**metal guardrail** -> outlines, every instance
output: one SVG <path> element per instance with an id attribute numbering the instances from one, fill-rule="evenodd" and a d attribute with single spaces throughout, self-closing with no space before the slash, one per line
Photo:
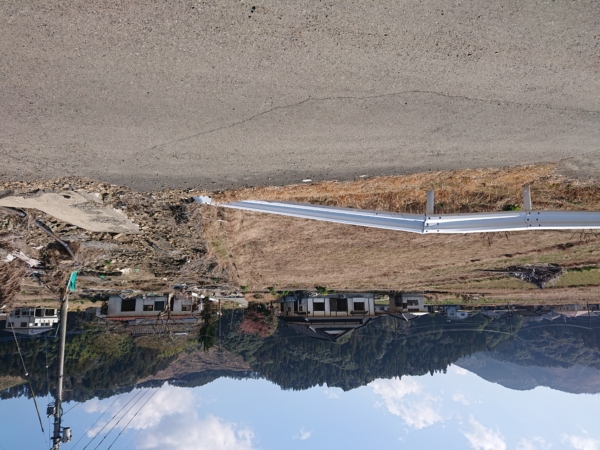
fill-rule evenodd
<path id="1" fill-rule="evenodd" d="M 338 223 L 424 234 L 474 233 L 531 230 L 555 230 L 600 229 L 600 212 L 564 211 L 543 211 L 531 210 L 531 202 L 528 185 L 524 189 L 524 210 L 490 213 L 448 214 L 434 214 L 434 198 L 433 191 L 429 192 L 427 198 L 427 213 L 423 215 L 417 214 L 388 213 L 384 212 L 322 206 L 306 204 L 249 200 L 217 205 L 222 207 Z"/>

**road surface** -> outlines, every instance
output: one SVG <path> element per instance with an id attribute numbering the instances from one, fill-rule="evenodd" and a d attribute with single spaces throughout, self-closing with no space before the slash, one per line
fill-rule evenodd
<path id="1" fill-rule="evenodd" d="M 600 174 L 600 2 L 591 1 L 466 2 L 427 0 L 418 3 L 398 1 L 262 1 L 98 2 L 16 0 L 0 4 L 0 180 L 79 175 L 148 190 L 165 187 L 222 189 L 227 187 L 298 182 L 303 179 L 350 179 L 359 176 L 469 167 L 488 167 L 563 160 L 564 171 L 583 178 Z"/>

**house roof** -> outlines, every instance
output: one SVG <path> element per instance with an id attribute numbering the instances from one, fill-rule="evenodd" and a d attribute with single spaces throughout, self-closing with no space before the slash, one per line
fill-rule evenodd
<path id="1" fill-rule="evenodd" d="M 315 339 L 325 340 L 334 342 L 358 328 L 362 327 L 375 318 L 371 316 L 365 316 L 361 317 L 314 318 L 294 317 L 278 317 L 285 325 L 306 336 Z"/>

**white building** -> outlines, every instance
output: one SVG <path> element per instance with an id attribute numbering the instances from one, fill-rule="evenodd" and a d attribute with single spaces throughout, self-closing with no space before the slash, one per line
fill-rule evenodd
<path id="1" fill-rule="evenodd" d="M 281 316 L 286 317 L 293 316 L 316 317 L 332 317 L 373 316 L 376 314 L 375 307 L 375 298 L 374 294 L 342 294 L 320 295 L 307 295 L 297 296 L 288 296 L 283 299 L 281 303 Z"/>
<path id="2" fill-rule="evenodd" d="M 281 313 L 279 317 L 286 325 L 312 338 L 335 341 L 357 328 L 361 327 L 377 316 L 381 315 L 375 304 L 375 295 L 370 293 L 317 295 L 305 292 L 287 296 L 281 301 Z"/>
<path id="3" fill-rule="evenodd" d="M 406 292 L 402 292 L 390 297 L 390 313 L 409 313 L 417 316 L 420 315 L 427 314 L 428 310 L 424 304 L 424 296 L 422 293 Z"/>
<path id="4" fill-rule="evenodd" d="M 156 296 L 127 298 L 124 299 L 119 296 L 110 296 L 105 305 L 101 308 L 96 308 L 96 316 L 102 318 L 106 318 L 118 320 L 121 319 L 147 318 L 156 317 L 162 313 L 167 316 L 185 316 L 199 313 L 202 308 L 201 302 L 195 297 Z"/>
<path id="5" fill-rule="evenodd" d="M 7 319 L 5 330 L 10 332 L 14 329 L 15 333 L 31 335 L 42 333 L 52 329 L 53 325 L 59 322 L 58 311 L 56 308 L 35 307 L 29 307 L 25 308 L 17 308 L 11 312 Z"/>
<path id="6" fill-rule="evenodd" d="M 286 296 L 281 302 L 281 313 L 279 317 L 288 326 L 303 334 L 313 338 L 336 341 L 354 330 L 365 325 L 370 321 L 378 317 L 389 315 L 406 320 L 410 320 L 429 312 L 424 305 L 424 295 L 419 293 L 400 293 L 389 297 L 385 304 L 376 304 L 376 295 L 372 293 L 354 293 L 321 295 L 304 292 Z"/>
<path id="7" fill-rule="evenodd" d="M 473 311 L 469 311 L 460 309 L 459 308 L 458 306 L 448 306 L 446 309 L 446 317 L 449 319 L 465 319 L 473 315 L 474 313 Z"/>
<path id="8" fill-rule="evenodd" d="M 374 316 L 384 314 L 409 313 L 415 317 L 429 313 L 424 303 L 424 295 L 420 293 L 403 292 L 391 295 L 385 304 L 376 304 L 376 296 L 372 293 L 356 293 L 321 295 L 305 293 L 286 296 L 281 302 L 281 316 L 286 317 L 293 316 L 316 317 Z"/>

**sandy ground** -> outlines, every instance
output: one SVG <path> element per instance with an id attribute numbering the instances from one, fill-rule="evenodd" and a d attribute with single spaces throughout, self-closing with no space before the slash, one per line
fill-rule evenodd
<path id="1" fill-rule="evenodd" d="M 600 174 L 600 4 L 596 1 L 563 2 L 407 1 L 247 1 L 112 2 L 48 1 L 16 1 L 0 3 L 0 180 L 25 179 L 71 175 L 86 176 L 142 190 L 157 190 L 164 186 L 210 188 L 297 182 L 302 179 L 349 179 L 357 176 L 416 172 L 421 170 L 472 167 L 491 167 L 567 159 L 562 170 L 582 178 Z"/>

